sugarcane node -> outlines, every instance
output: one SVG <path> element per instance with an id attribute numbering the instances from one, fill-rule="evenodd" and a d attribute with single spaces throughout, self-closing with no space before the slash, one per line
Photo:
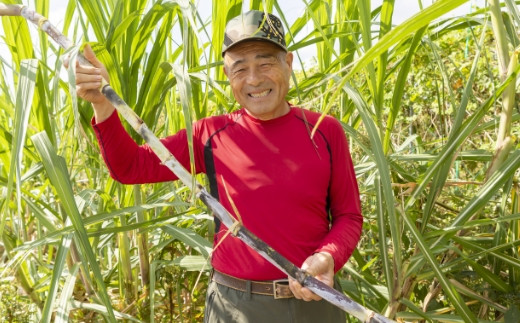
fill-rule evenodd
<path id="1" fill-rule="evenodd" d="M 235 221 L 229 228 L 229 230 L 234 237 L 236 237 L 237 236 L 239 231 L 242 227 L 242 225 L 239 221 Z"/>
<path id="2" fill-rule="evenodd" d="M 140 127 L 139 131 L 137 132 L 141 135 L 145 142 L 149 142 L 150 141 L 150 137 L 149 137 L 147 132 L 141 127 Z"/>
<path id="3" fill-rule="evenodd" d="M 366 322 L 374 323 L 375 322 L 379 322 L 379 320 L 375 318 L 375 312 L 372 311 L 367 317 Z"/>
<path id="4" fill-rule="evenodd" d="M 126 105 L 125 103 L 113 89 L 110 85 L 110 84 L 106 83 L 103 87 L 101 91 L 110 102 L 115 106 L 119 106 Z M 142 124 L 142 119 L 141 122 Z"/>
<path id="5" fill-rule="evenodd" d="M 43 24 L 49 20 L 47 18 L 42 16 L 39 20 L 38 22 L 38 26 L 41 30 L 43 25 Z"/>
<path id="6" fill-rule="evenodd" d="M 366 321 L 370 323 L 396 323 L 396 321 L 392 320 L 381 315 L 376 312 L 372 311 L 372 312 L 369 316 Z"/>
<path id="7" fill-rule="evenodd" d="M 303 286 L 307 285 L 305 283 L 307 277 L 312 277 L 305 271 L 300 269 L 296 271 L 295 276 L 294 278 Z"/>

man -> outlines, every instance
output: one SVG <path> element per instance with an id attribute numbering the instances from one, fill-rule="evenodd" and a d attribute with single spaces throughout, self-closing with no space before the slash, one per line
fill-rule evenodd
<path id="1" fill-rule="evenodd" d="M 281 21 L 273 15 L 257 11 L 249 11 L 230 20 L 226 27 L 223 50 L 224 68 L 234 96 L 242 108 L 229 114 L 202 119 L 193 124 L 193 136 L 196 171 L 207 173 L 211 192 L 230 213 L 234 214 L 232 204 L 236 206 L 244 226 L 291 261 L 330 286 L 334 286 L 334 275 L 349 258 L 360 237 L 362 222 L 358 189 L 345 135 L 338 121 L 328 116 L 321 123 L 315 136 L 311 138 L 310 133 L 320 115 L 291 105 L 285 99 L 289 89 L 293 55 L 287 51 Z M 216 222 L 215 248 L 212 257 L 213 272 L 206 299 L 205 322 L 345 322 L 345 314 L 292 279 L 283 283 L 284 274 L 235 237 L 226 234 L 227 228 Z M 174 180 L 175 176 L 163 165 L 147 145 L 138 146 L 125 131 L 114 108 L 99 92 L 102 75 L 108 77 L 103 64 L 98 61 L 90 48 L 86 47 L 85 56 L 96 68 L 77 66 L 77 91 L 79 96 L 92 103 L 95 115 L 92 122 L 103 156 L 113 178 L 123 183 L 145 183 Z M 186 131 L 182 131 L 163 139 L 163 143 L 182 164 L 189 169 L 189 157 Z"/>

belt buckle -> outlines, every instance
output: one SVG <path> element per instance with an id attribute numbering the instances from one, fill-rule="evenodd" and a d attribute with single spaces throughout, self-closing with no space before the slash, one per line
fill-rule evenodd
<path id="1" fill-rule="evenodd" d="M 287 286 L 287 288 L 289 288 L 288 285 L 289 284 L 288 279 L 281 279 L 277 280 L 273 280 L 273 295 L 274 299 L 279 299 L 292 298 L 293 296 L 291 292 L 291 295 L 281 295 L 279 294 L 277 286 L 279 285 L 282 286 Z"/>

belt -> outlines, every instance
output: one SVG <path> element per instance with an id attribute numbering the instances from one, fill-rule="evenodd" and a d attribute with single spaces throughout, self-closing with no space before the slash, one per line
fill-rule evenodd
<path id="1" fill-rule="evenodd" d="M 286 279 L 267 281 L 250 281 L 237 278 L 227 275 L 213 269 L 212 280 L 221 285 L 240 291 L 247 292 L 248 290 L 248 283 L 250 283 L 250 293 L 256 294 L 272 296 L 276 299 L 287 298 L 292 298 L 294 296 L 288 285 L 288 280 Z"/>

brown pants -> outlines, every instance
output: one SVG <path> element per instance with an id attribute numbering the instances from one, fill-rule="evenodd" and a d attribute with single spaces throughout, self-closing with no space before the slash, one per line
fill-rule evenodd
<path id="1" fill-rule="evenodd" d="M 206 297 L 206 304 L 204 322 L 209 323 L 264 323 L 344 323 L 346 320 L 346 314 L 340 309 L 324 300 L 308 302 L 294 298 L 276 299 L 272 296 L 261 295 L 244 292 L 221 285 L 211 280 L 208 287 L 208 291 Z M 335 288 L 340 290 L 339 284 L 335 284 Z"/>

